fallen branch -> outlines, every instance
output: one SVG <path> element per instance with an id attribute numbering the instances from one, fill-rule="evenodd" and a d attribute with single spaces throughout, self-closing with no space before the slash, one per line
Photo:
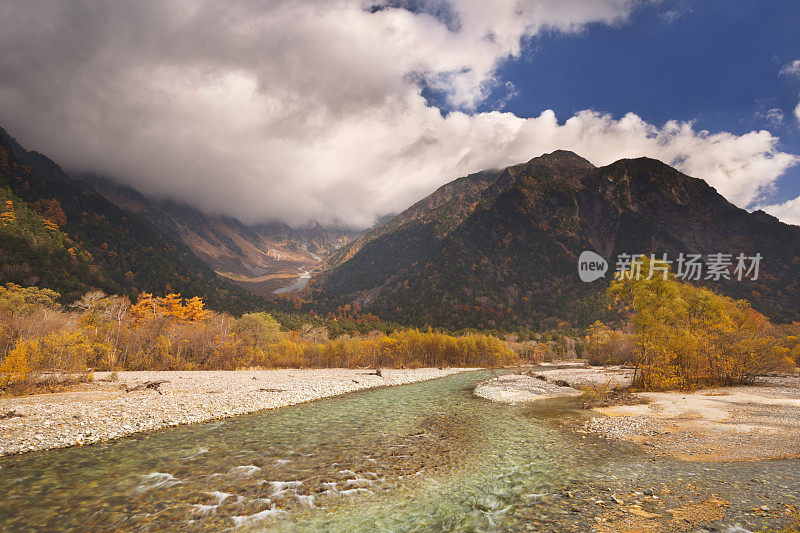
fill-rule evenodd
<path id="1" fill-rule="evenodd" d="M 160 389 L 160 386 L 165 383 L 169 383 L 169 380 L 160 380 L 158 381 L 151 381 L 140 384 L 133 387 L 129 387 L 125 384 L 125 392 L 127 393 L 135 391 L 142 390 L 150 389 L 154 390 L 160 394 L 163 394 Z"/>
<path id="2" fill-rule="evenodd" d="M 0 414 L 0 420 L 2 420 L 19 417 L 23 417 L 26 415 L 16 412 L 16 411 L 12 409 L 12 410 L 5 412 L 7 413 Z"/>

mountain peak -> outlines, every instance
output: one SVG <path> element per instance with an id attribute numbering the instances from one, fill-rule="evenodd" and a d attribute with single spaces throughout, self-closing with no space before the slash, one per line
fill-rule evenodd
<path id="1" fill-rule="evenodd" d="M 546 153 L 534 158 L 523 164 L 524 167 L 542 166 L 550 168 L 554 170 L 590 170 L 596 168 L 592 163 L 574 152 L 567 150 L 560 149 L 549 153 Z"/>
<path id="2" fill-rule="evenodd" d="M 570 150 L 559 149 L 552 152 L 543 154 L 529 161 L 529 163 L 536 161 L 554 163 L 570 163 L 590 168 L 596 168 L 591 162 Z"/>

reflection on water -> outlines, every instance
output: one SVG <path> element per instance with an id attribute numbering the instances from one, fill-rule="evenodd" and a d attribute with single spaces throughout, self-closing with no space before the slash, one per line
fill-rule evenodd
<path id="1" fill-rule="evenodd" d="M 641 476 L 649 467 L 632 447 L 593 447 L 573 433 L 561 431 L 552 420 L 581 416 L 566 403 L 553 402 L 533 407 L 499 405 L 471 396 L 472 385 L 487 373 L 462 374 L 419 384 L 361 392 L 218 422 L 168 429 L 99 445 L 37 453 L 0 459 L 0 529 L 23 528 L 55 529 L 220 530 L 225 528 L 347 531 L 484 530 L 515 526 L 524 507 L 543 501 L 548 493 L 574 480 Z"/>

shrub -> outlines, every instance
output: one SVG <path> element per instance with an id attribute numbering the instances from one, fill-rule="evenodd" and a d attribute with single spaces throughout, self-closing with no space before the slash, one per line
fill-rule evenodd
<path id="1" fill-rule="evenodd" d="M 60 331 L 45 336 L 27 339 L 17 344 L 0 365 L 0 384 L 5 388 L 11 388 L 18 393 L 24 392 L 30 388 L 44 384 L 51 387 L 67 378 L 85 379 L 91 371 L 88 364 L 92 362 L 101 362 L 114 348 L 109 344 L 93 342 L 80 331 Z"/>
<path id="2" fill-rule="evenodd" d="M 635 364 L 636 358 L 636 341 L 634 335 L 629 334 L 622 331 L 612 329 L 598 320 L 588 328 L 586 338 L 586 358 L 591 365 L 622 365 Z"/>
<path id="3" fill-rule="evenodd" d="M 501 366 L 516 362 L 519 356 L 503 341 L 495 336 L 471 333 L 456 336 L 434 331 L 398 330 L 387 334 L 375 331 L 355 336 L 344 334 L 330 340 L 326 329 L 318 325 L 300 326 L 301 331 L 282 332 L 277 321 L 268 313 L 249 313 L 236 320 L 228 314 L 208 312 L 199 298 L 185 299 L 178 294 L 168 294 L 165 298 L 143 293 L 135 305 L 122 298 L 95 291 L 87 293 L 65 312 L 54 303 L 57 294 L 38 289 L 10 286 L 0 290 L 0 335 L 6 356 L 0 360 L 0 386 L 32 383 L 46 376 L 81 374 L 90 368 L 98 370 L 124 370 L 231 369 L 251 367 L 304 367 Z"/>

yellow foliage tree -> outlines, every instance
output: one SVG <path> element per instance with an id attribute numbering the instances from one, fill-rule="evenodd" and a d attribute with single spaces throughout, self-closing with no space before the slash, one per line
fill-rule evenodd
<path id="1" fill-rule="evenodd" d="M 89 371 L 89 365 L 102 364 L 114 351 L 113 344 L 97 342 L 84 332 L 79 330 L 63 330 L 39 337 L 33 337 L 20 341 L 6 357 L 0 365 L 0 383 L 4 388 L 10 384 L 23 382 L 34 379 L 38 381 L 47 381 L 47 378 L 58 378 L 66 374 L 81 374 Z"/>
<path id="2" fill-rule="evenodd" d="M 752 382 L 757 375 L 789 365 L 788 350 L 780 343 L 773 326 L 765 317 L 753 309 L 748 302 L 722 296 L 708 289 L 678 282 L 670 271 L 666 278 L 660 275 L 647 280 L 643 275 L 614 281 L 607 291 L 618 306 L 631 313 L 631 322 L 636 335 L 636 365 L 635 386 L 648 390 L 683 389 L 714 385 Z M 650 271 L 649 258 L 643 257 L 642 272 Z"/>
<path id="3" fill-rule="evenodd" d="M 159 313 L 160 307 L 158 303 L 151 293 L 142 292 L 139 296 L 136 304 L 131 306 L 130 311 L 131 316 L 138 321 L 147 319 L 158 315 Z"/>
<path id="4" fill-rule="evenodd" d="M 183 299 L 180 294 L 174 293 L 168 294 L 159 302 L 162 310 L 170 317 L 182 321 L 187 319 L 187 315 L 185 307 L 183 305 Z"/>

